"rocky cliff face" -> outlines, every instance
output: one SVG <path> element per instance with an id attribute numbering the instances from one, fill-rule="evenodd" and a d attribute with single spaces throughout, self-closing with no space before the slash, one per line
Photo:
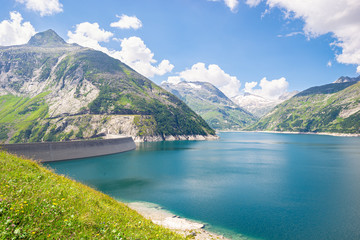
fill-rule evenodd
<path id="1" fill-rule="evenodd" d="M 205 119 L 212 128 L 220 130 L 239 130 L 255 122 L 257 118 L 234 103 L 227 97 L 221 91 L 211 84 L 206 82 L 181 82 L 176 84 L 165 82 L 160 86 L 177 96 L 187 104 L 197 113 Z"/>
<path id="2" fill-rule="evenodd" d="M 248 129 L 253 130 L 286 131 L 297 132 L 318 132 L 341 133 L 360 133 L 360 82 L 356 81 L 341 81 L 341 82 L 310 88 L 296 95 L 292 98 L 279 105 L 271 112 L 264 117 L 257 123 Z"/>
<path id="3" fill-rule="evenodd" d="M 209 127 L 207 123 L 179 99 L 136 72 L 121 62 L 108 56 L 104 53 L 75 45 L 68 44 L 53 31 L 49 30 L 32 37 L 28 44 L 19 46 L 0 47 L 0 140 L 10 142 L 53 141 L 100 137 L 123 134 L 130 135 L 135 138 L 144 140 L 154 138 L 163 140 L 173 136 L 214 136 L 215 132 Z"/>

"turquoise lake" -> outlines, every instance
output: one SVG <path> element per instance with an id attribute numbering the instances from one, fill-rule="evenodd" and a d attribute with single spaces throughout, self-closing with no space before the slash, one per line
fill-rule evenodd
<path id="1" fill-rule="evenodd" d="M 113 155 L 47 164 L 58 173 L 64 174 L 93 187 L 117 199 L 124 201 L 141 201 L 155 203 L 180 216 L 206 223 L 206 229 L 224 234 L 234 239 L 333 239 L 360 239 L 360 138 L 326 136 L 261 133 L 219 133 L 220 139 L 216 141 L 187 141 L 144 143 L 138 146 L 136 151 Z"/>

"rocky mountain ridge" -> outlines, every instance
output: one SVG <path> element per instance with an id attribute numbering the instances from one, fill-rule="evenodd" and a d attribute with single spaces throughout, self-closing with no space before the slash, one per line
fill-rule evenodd
<path id="1" fill-rule="evenodd" d="M 149 139 L 181 139 L 183 135 L 191 138 L 195 136 L 214 137 L 215 133 L 206 122 L 175 96 L 164 90 L 123 63 L 101 52 L 79 46 L 75 44 L 68 44 L 53 31 L 49 30 L 33 36 L 27 44 L 0 48 L 0 140 L 8 142 L 54 141 L 90 138 L 100 138 L 106 135 L 130 135 L 143 142 Z"/>

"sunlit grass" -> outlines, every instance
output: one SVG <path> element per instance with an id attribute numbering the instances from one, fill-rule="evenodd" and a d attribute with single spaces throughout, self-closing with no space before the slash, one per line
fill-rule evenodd
<path id="1" fill-rule="evenodd" d="M 169 230 L 154 224 L 126 206 L 108 196 L 77 182 L 56 174 L 32 161 L 23 159 L 1 151 L 0 156 L 0 239 L 184 239 Z"/>

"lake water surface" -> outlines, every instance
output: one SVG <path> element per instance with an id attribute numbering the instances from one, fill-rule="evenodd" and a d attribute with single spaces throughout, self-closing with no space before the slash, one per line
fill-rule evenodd
<path id="1" fill-rule="evenodd" d="M 188 218 L 207 223 L 207 229 L 224 234 L 235 239 L 247 238 L 255 239 L 360 239 L 360 138 L 335 137 L 330 136 L 259 133 L 221 133 L 218 141 L 185 141 L 150 143 L 141 144 L 136 151 L 100 157 L 47 164 L 59 173 L 64 174 L 93 187 L 117 199 L 124 201 L 144 201 L 158 204 L 176 214 Z"/>

